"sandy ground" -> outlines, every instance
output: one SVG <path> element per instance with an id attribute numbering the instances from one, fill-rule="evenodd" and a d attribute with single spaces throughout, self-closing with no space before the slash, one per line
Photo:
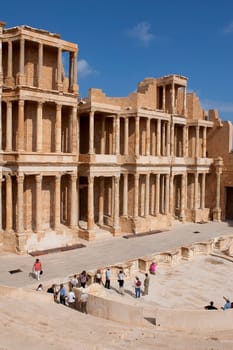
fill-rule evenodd
<path id="1" fill-rule="evenodd" d="M 192 349 L 227 350 L 233 348 L 233 331 L 227 331 L 198 334 L 191 332 L 173 331 L 151 326 L 145 328 L 125 325 L 85 315 L 53 302 L 45 295 L 36 292 L 33 294 L 21 293 L 7 297 L 0 297 L 1 322 L 0 327 L 1 341 L 0 350 L 20 349 L 55 349 L 60 350 L 67 349 L 94 350 L 107 349 L 111 350 L 124 349 Z M 103 288 L 102 293 L 115 300 L 120 300 L 124 303 L 139 305 L 156 306 L 173 309 L 181 308 L 190 309 L 202 309 L 210 300 L 214 300 L 217 306 L 221 307 L 224 301 L 222 296 L 233 297 L 233 290 L 231 277 L 233 270 L 233 264 L 226 260 L 209 256 L 198 256 L 190 261 L 182 261 L 173 267 L 159 266 L 155 276 L 150 276 L 150 282 L 149 295 L 136 300 L 134 294 L 133 279 L 125 281 L 125 295 L 119 295 L 117 281 L 112 281 L 113 288 L 109 291 Z M 144 275 L 138 274 L 143 281 Z"/>

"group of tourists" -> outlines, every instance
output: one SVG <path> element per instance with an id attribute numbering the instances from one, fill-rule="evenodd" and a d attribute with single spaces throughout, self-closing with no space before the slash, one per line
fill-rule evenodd
<path id="1" fill-rule="evenodd" d="M 228 297 L 227 299 L 224 295 L 223 298 L 225 301 L 224 305 L 220 308 L 223 310 L 225 310 L 233 308 L 233 301 L 232 303 Z M 207 305 L 203 307 L 207 310 L 218 310 L 217 306 L 216 308 L 213 301 L 209 301 L 211 302 Z"/>

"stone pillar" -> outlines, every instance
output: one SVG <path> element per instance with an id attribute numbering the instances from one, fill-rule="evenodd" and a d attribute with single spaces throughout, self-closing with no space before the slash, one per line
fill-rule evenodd
<path id="1" fill-rule="evenodd" d="M 118 155 L 120 154 L 120 119 L 118 113 L 115 117 L 115 154 Z"/>
<path id="2" fill-rule="evenodd" d="M 163 93 L 162 108 L 164 112 L 166 108 L 166 85 L 163 85 Z"/>
<path id="3" fill-rule="evenodd" d="M 198 196 L 198 176 L 199 176 L 198 172 L 195 172 L 194 177 L 195 175 L 194 182 L 194 205 L 193 205 L 195 212 L 198 208 L 198 202 L 197 204 Z"/>
<path id="4" fill-rule="evenodd" d="M 12 55 L 13 57 L 12 53 L 13 49 L 12 48 L 12 41 L 8 41 L 8 53 L 7 70 L 7 85 L 12 85 L 13 83 L 13 75 L 12 62 L 13 64 Z"/>
<path id="5" fill-rule="evenodd" d="M 114 189 L 113 193 L 114 199 L 114 208 L 113 221 L 113 225 L 114 233 L 119 232 L 120 228 L 119 221 L 119 176 L 114 176 Z"/>
<path id="6" fill-rule="evenodd" d="M 18 151 L 24 151 L 24 100 L 19 100 L 18 103 Z"/>
<path id="7" fill-rule="evenodd" d="M 55 147 L 56 153 L 60 153 L 61 151 L 61 126 L 62 120 L 61 122 L 62 116 L 62 106 L 59 104 L 57 104 L 56 107 L 56 114 L 55 137 Z"/>
<path id="8" fill-rule="evenodd" d="M 195 142 L 196 140 L 195 145 L 195 156 L 198 157 L 199 157 L 199 126 L 196 126 L 196 138 Z"/>
<path id="9" fill-rule="evenodd" d="M 156 195 L 155 210 L 155 215 L 158 215 L 160 212 L 160 174 L 156 174 L 156 191 L 155 189 Z"/>
<path id="10" fill-rule="evenodd" d="M 63 86 L 62 85 L 62 49 L 60 48 L 58 48 L 57 63 L 57 90 L 62 91 Z"/>
<path id="11" fill-rule="evenodd" d="M 185 207 L 186 199 L 185 201 L 186 195 L 186 178 L 185 180 L 186 174 L 182 174 L 181 177 L 181 195 L 180 212 L 180 219 L 183 221 L 185 221 Z"/>
<path id="12" fill-rule="evenodd" d="M 214 164 L 215 162 L 216 180 L 216 206 L 213 211 L 213 217 L 214 221 L 221 221 L 221 211 L 220 200 L 221 182 L 221 178 L 223 163 L 223 161 L 221 157 L 217 157 L 219 158 L 216 158 Z"/>
<path id="13" fill-rule="evenodd" d="M 104 221 L 104 177 L 100 177 L 100 185 L 99 202 L 99 225 L 103 225 Z"/>
<path id="14" fill-rule="evenodd" d="M 38 87 L 41 88 L 42 88 L 42 84 L 43 78 L 42 74 L 43 66 L 43 44 L 41 43 L 39 43 L 38 56 Z"/>
<path id="15" fill-rule="evenodd" d="M 72 139 L 71 152 L 77 154 L 77 140 L 78 142 L 77 135 L 77 109 L 76 107 L 72 107 L 72 113 L 71 117 L 72 123 Z"/>
<path id="16" fill-rule="evenodd" d="M 206 177 L 206 173 L 203 173 L 202 176 L 201 191 L 201 209 L 204 209 L 205 207 L 205 185 Z"/>
<path id="17" fill-rule="evenodd" d="M 24 73 L 25 57 L 25 41 L 22 37 L 20 40 L 20 49 L 19 64 L 19 68 L 18 83 L 19 85 L 23 85 L 25 83 L 24 80 Z"/>
<path id="18" fill-rule="evenodd" d="M 42 124 L 43 112 L 43 104 L 42 102 L 38 102 L 37 105 L 37 141 L 36 139 L 37 143 L 36 146 L 37 152 L 42 152 L 42 148 L 43 130 Z"/>
<path id="19" fill-rule="evenodd" d="M 186 101 L 187 97 L 186 99 L 187 95 L 187 90 L 186 92 L 187 89 L 185 85 L 184 89 L 183 102 L 183 115 L 186 116 L 187 112 L 187 105 L 186 107 L 187 103 Z"/>
<path id="20" fill-rule="evenodd" d="M 157 121 L 157 139 L 156 137 L 157 143 L 156 147 L 157 149 L 157 156 L 160 156 L 161 154 L 161 121 L 159 118 Z"/>
<path id="21" fill-rule="evenodd" d="M 40 174 L 35 176 L 36 186 L 36 231 L 37 233 L 41 231 L 41 227 L 42 209 L 42 177 Z"/>
<path id="22" fill-rule="evenodd" d="M 165 150 L 165 123 L 166 122 L 162 121 L 162 126 L 161 124 L 162 128 L 162 146 L 161 155 L 164 156 L 166 155 Z"/>
<path id="23" fill-rule="evenodd" d="M 202 157 L 205 158 L 206 158 L 206 127 L 203 127 L 203 148 Z"/>
<path id="24" fill-rule="evenodd" d="M 71 185 L 70 187 L 71 193 L 70 191 L 71 201 L 71 206 L 70 211 L 71 209 L 70 220 L 70 227 L 73 228 L 77 226 L 77 175 L 76 173 L 72 173 L 70 176 Z"/>
<path id="25" fill-rule="evenodd" d="M 186 157 L 190 156 L 189 155 L 189 128 L 190 127 L 186 126 Z"/>
<path id="26" fill-rule="evenodd" d="M 170 133 L 170 122 L 167 122 L 167 132 L 166 147 L 166 155 L 169 156 L 170 156 L 170 136 L 171 138 Z"/>
<path id="27" fill-rule="evenodd" d="M 124 122 L 124 155 L 128 155 L 128 136 L 129 124 L 129 120 L 127 116 L 124 120 L 125 124 Z"/>
<path id="28" fill-rule="evenodd" d="M 76 116 L 76 143 L 75 141 L 76 145 L 76 153 L 79 157 L 80 149 L 80 118 L 79 114 L 77 115 Z"/>
<path id="29" fill-rule="evenodd" d="M 7 110 L 6 127 L 6 151 L 12 151 L 12 102 L 10 101 L 8 102 L 7 103 Z"/>
<path id="30" fill-rule="evenodd" d="M 73 52 L 72 59 L 73 72 L 72 73 L 72 87 L 71 85 L 72 92 L 76 92 L 78 91 L 77 82 L 77 52 Z"/>
<path id="31" fill-rule="evenodd" d="M 171 172 L 170 176 L 169 189 L 169 210 L 171 215 L 174 216 L 174 176 Z"/>
<path id="32" fill-rule="evenodd" d="M 101 154 L 105 154 L 105 118 L 104 116 L 101 120 L 101 137 L 100 152 Z"/>
<path id="33" fill-rule="evenodd" d="M 135 174 L 134 177 L 134 218 L 137 218 L 138 216 L 138 207 L 139 191 L 139 174 Z"/>
<path id="34" fill-rule="evenodd" d="M 169 174 L 166 174 L 165 177 L 165 195 L 164 212 L 166 216 L 169 212 Z"/>
<path id="35" fill-rule="evenodd" d="M 182 128 L 183 133 L 182 138 L 182 156 L 185 157 L 186 155 L 186 127 L 187 126 L 183 125 L 183 130 Z"/>
<path id="36" fill-rule="evenodd" d="M 165 181 L 164 183 L 165 178 L 163 174 L 161 176 L 161 185 L 160 183 L 161 192 L 160 190 L 161 196 L 161 213 L 164 214 L 165 214 Z"/>
<path id="37" fill-rule="evenodd" d="M 148 174 L 150 173 L 146 174 L 146 188 L 145 193 L 146 191 L 145 196 L 145 212 L 144 210 L 145 216 L 148 216 L 149 215 L 149 211 L 150 195 L 150 174 Z"/>
<path id="38" fill-rule="evenodd" d="M 174 82 L 172 82 L 171 93 L 171 102 L 172 114 L 175 114 L 176 113 L 175 108 L 175 86 Z"/>
<path id="39" fill-rule="evenodd" d="M 137 115 L 135 119 L 135 155 L 138 156 L 139 156 L 140 144 L 140 119 L 138 115 Z"/>
<path id="40" fill-rule="evenodd" d="M 56 230 L 60 227 L 61 213 L 61 206 L 60 208 L 61 200 L 61 176 L 62 175 L 58 174 L 55 177 L 55 190 L 54 207 L 54 212 L 55 210 L 54 217 L 54 222 L 55 230 Z"/>
<path id="41" fill-rule="evenodd" d="M 128 216 L 128 174 L 126 173 L 127 174 L 123 174 L 123 216 Z"/>
<path id="42" fill-rule="evenodd" d="M 94 154 L 94 113 L 92 110 L 89 115 L 89 154 Z"/>
<path id="43" fill-rule="evenodd" d="M 12 221 L 13 211 L 12 194 L 12 178 L 10 174 L 6 175 L 6 230 L 8 231 L 12 230 L 12 226 L 13 222 Z"/>
<path id="44" fill-rule="evenodd" d="M 146 127 L 146 155 L 149 156 L 150 154 L 150 122 L 151 122 L 150 118 L 147 118 Z"/>
<path id="45" fill-rule="evenodd" d="M 17 224 L 17 232 L 19 233 L 23 233 L 24 231 L 24 188 L 23 190 L 24 182 L 24 178 L 23 174 L 19 174 L 17 177 Z"/>
<path id="46" fill-rule="evenodd" d="M 171 142 L 170 144 L 171 148 L 170 152 L 171 156 L 175 156 L 174 151 L 174 130 L 175 126 L 172 120 L 171 125 L 171 138 L 170 142 Z"/>
<path id="47" fill-rule="evenodd" d="M 93 231 L 94 229 L 94 177 L 90 176 L 88 178 L 88 217 L 87 228 L 89 231 Z"/>
<path id="48" fill-rule="evenodd" d="M 2 230 L 2 183 L 3 179 L 2 178 L 2 174 L 0 177 L 0 233 Z"/>

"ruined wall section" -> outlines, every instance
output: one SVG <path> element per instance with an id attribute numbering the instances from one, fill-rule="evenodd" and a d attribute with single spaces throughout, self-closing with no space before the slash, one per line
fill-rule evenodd
<path id="1" fill-rule="evenodd" d="M 193 120 L 203 120 L 204 118 L 204 112 L 201 106 L 200 101 L 196 94 L 194 93 L 188 93 L 187 96 L 187 115 L 188 119 Z"/>

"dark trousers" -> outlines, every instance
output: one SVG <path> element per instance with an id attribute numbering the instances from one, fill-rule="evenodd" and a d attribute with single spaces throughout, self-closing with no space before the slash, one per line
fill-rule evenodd
<path id="1" fill-rule="evenodd" d="M 110 280 L 107 279 L 105 282 L 105 288 L 110 289 Z"/>
<path id="2" fill-rule="evenodd" d="M 64 305 L 66 305 L 66 300 L 65 296 L 62 296 L 61 294 L 60 299 L 60 303 Z"/>

